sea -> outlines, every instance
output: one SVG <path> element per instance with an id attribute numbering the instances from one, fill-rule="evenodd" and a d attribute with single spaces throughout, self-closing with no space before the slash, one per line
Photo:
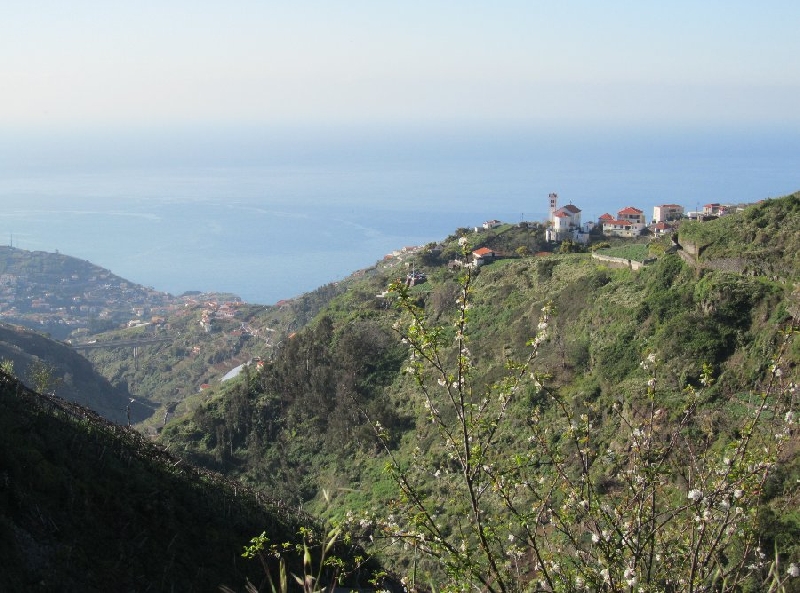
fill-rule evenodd
<path id="1" fill-rule="evenodd" d="M 654 205 L 676 202 L 693 211 L 708 203 L 750 203 L 800 190 L 800 129 L 683 126 L 569 126 L 486 124 L 429 124 L 396 126 L 211 126 L 133 130 L 7 131 L 0 135 L 0 242 L 28 250 L 58 252 L 89 261 L 131 281 L 177 295 L 186 291 L 231 292 L 251 303 L 272 304 L 338 280 L 377 261 L 396 249 L 442 240 L 459 227 L 475 228 L 490 218 L 512 223 L 547 219 L 549 193 L 558 193 L 560 206 L 572 203 L 581 209 L 584 222 L 632 205 L 651 217 Z"/>

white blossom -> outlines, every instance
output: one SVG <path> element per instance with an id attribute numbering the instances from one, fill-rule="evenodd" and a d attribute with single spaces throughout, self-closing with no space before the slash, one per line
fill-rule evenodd
<path id="1" fill-rule="evenodd" d="M 691 500 L 696 502 L 702 500 L 703 496 L 703 494 L 701 490 L 697 489 L 693 489 L 688 492 L 687 498 Z"/>
<path id="2" fill-rule="evenodd" d="M 793 578 L 797 578 L 800 574 L 800 568 L 797 564 L 793 563 L 791 563 L 788 568 L 787 570 L 787 574 L 791 577 Z"/>

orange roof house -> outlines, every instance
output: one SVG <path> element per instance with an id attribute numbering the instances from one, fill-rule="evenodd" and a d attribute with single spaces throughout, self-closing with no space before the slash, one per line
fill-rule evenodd
<path id="1" fill-rule="evenodd" d="M 485 247 L 472 251 L 473 259 L 473 264 L 477 267 L 489 262 L 493 261 L 496 256 L 495 252 L 489 248 Z"/>

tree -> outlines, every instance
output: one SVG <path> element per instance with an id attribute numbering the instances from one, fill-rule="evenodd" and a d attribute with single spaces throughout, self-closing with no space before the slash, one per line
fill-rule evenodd
<path id="1" fill-rule="evenodd" d="M 561 244 L 559 248 L 559 253 L 563 254 L 572 253 L 576 253 L 584 251 L 581 245 L 569 239 L 565 239 Z"/>
<path id="2" fill-rule="evenodd" d="M 27 372 L 28 377 L 34 390 L 42 394 L 54 395 L 57 387 L 61 384 L 62 380 L 56 377 L 56 368 L 51 364 L 41 359 L 37 358 L 29 365 Z"/>
<path id="3" fill-rule="evenodd" d="M 400 491 L 398 514 L 382 523 L 387 534 L 438 562 L 448 577 L 446 591 L 736 591 L 746 586 L 765 586 L 777 591 L 798 568 L 792 563 L 788 573 L 776 570 L 781 556 L 769 557 L 758 541 L 763 490 L 784 450 L 798 441 L 794 430 L 794 370 L 782 356 L 796 329 L 788 329 L 764 377 L 749 394 L 734 397 L 730 403 L 743 411 L 731 416 L 734 426 L 726 443 L 704 434 L 700 406 L 713 381 L 712 368 L 706 364 L 699 384 L 680 393 L 662 391 L 658 352 L 642 354 L 640 391 L 606 409 L 592 403 L 571 399 L 548 387 L 546 374 L 535 368 L 536 356 L 550 338 L 552 307 L 545 305 L 527 354 L 519 361 L 507 353 L 504 376 L 484 387 L 470 351 L 470 302 L 472 270 L 466 269 L 461 276 L 457 310 L 451 326 L 434 326 L 401 282 L 391 287 L 407 320 L 396 327 L 409 351 L 409 367 L 442 454 L 419 450 L 410 462 L 394 456 L 387 429 L 375 423 L 390 461 L 388 467 Z M 677 420 L 668 423 L 663 400 L 677 400 Z M 451 518 L 448 524 L 439 517 L 446 509 Z"/>
<path id="4" fill-rule="evenodd" d="M 0 362 L 0 371 L 10 376 L 14 377 L 14 364 L 13 360 L 7 359 L 2 359 Z"/>

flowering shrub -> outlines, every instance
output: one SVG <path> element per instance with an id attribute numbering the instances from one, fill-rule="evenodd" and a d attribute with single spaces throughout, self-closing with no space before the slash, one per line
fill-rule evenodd
<path id="1" fill-rule="evenodd" d="M 427 417 L 445 452 L 439 457 L 419 449 L 409 464 L 395 457 L 385 428 L 375 425 L 390 460 L 389 467 L 400 491 L 398 512 L 379 525 L 387 536 L 436 561 L 447 576 L 443 591 L 737 591 L 746 585 L 779 588 L 799 571 L 794 563 L 782 572 L 776 568 L 782 559 L 760 545 L 758 523 L 765 483 L 789 444 L 796 439 L 794 412 L 796 389 L 782 355 L 795 330 L 788 330 L 765 377 L 753 392 L 729 402 L 741 411 L 731 415 L 736 425 L 726 442 L 703 428 L 704 391 L 714 384 L 713 369 L 705 364 L 698 386 L 684 388 L 678 414 L 661 405 L 666 393 L 662 393 L 658 352 L 646 352 L 641 363 L 642 382 L 640 392 L 608 406 L 568 398 L 548 386 L 548 376 L 535 366 L 539 354 L 550 338 L 553 307 L 545 304 L 524 358 L 517 360 L 506 353 L 504 375 L 487 385 L 481 384 L 470 348 L 470 297 L 474 271 L 464 269 L 453 324 L 443 327 L 432 325 L 403 282 L 390 287 L 407 318 L 395 326 L 409 350 L 408 372 L 415 379 Z"/>

